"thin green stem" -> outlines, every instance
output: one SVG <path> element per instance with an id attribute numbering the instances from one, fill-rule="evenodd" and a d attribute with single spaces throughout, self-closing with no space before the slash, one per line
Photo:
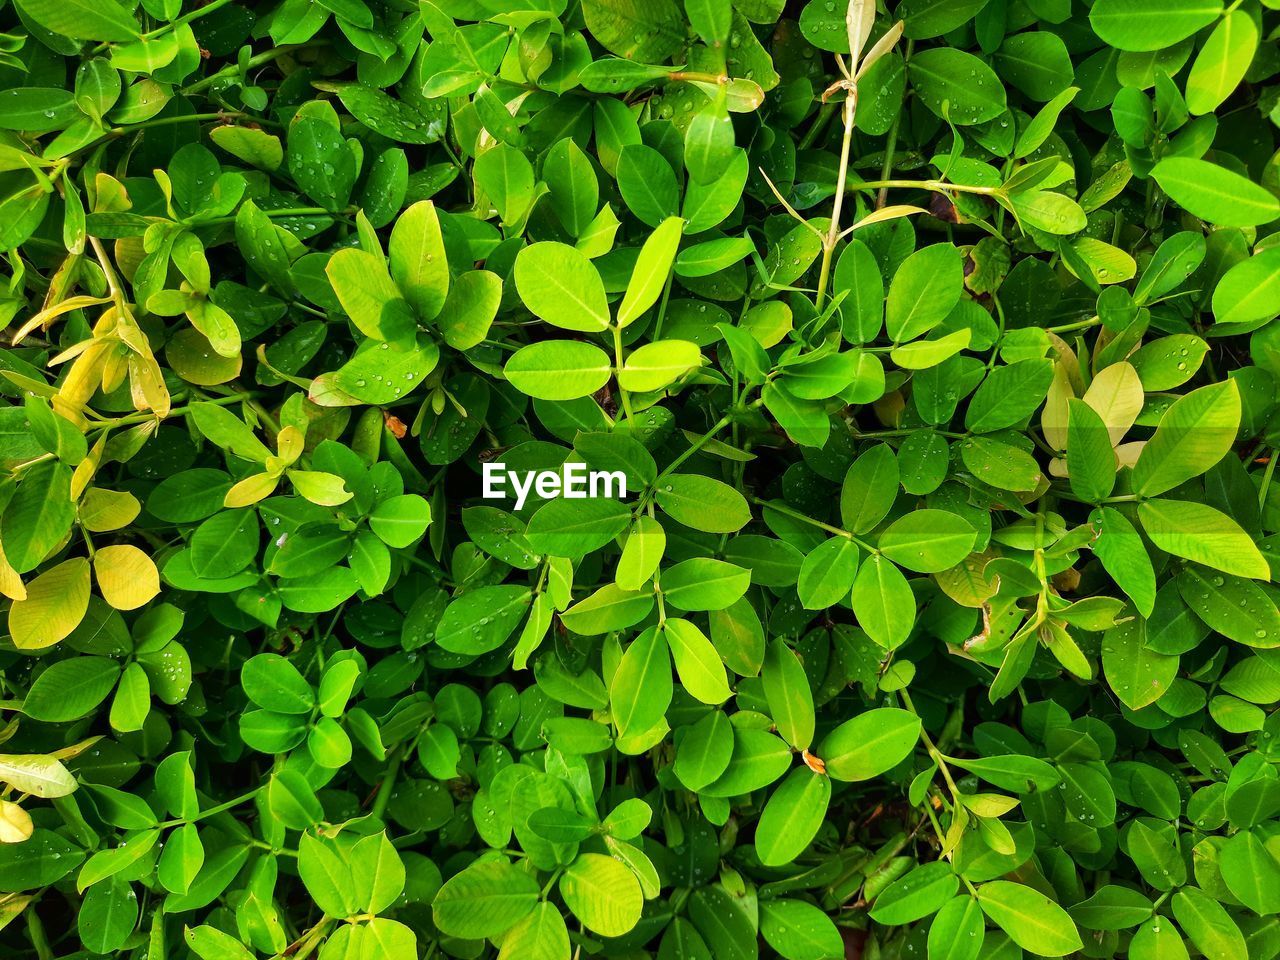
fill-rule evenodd
<path id="1" fill-rule="evenodd" d="M 843 123 L 839 167 L 831 217 L 826 236 L 823 241 L 822 259 L 815 297 L 816 310 L 821 311 L 828 284 L 834 251 L 840 235 L 839 225 L 846 191 L 848 169 L 857 105 L 857 89 L 855 84 L 847 90 L 843 108 Z"/>
<path id="2" fill-rule="evenodd" d="M 634 428 L 635 420 L 628 391 L 621 385 L 621 374 L 623 370 L 625 356 L 622 341 L 621 328 L 615 324 L 613 328 L 613 335 L 615 359 L 615 372 L 620 398 L 628 423 Z"/>
<path id="3" fill-rule="evenodd" d="M 1089 319 L 1063 325 L 1045 328 L 1046 332 L 1051 332 L 1057 334 L 1073 332 L 1079 330 L 1091 328 L 1101 324 L 1101 319 L 1095 316 Z"/>
<path id="4" fill-rule="evenodd" d="M 161 35 L 179 26 L 184 25 L 209 14 L 233 2 L 233 0 L 211 0 L 207 4 L 179 17 L 172 22 L 142 35 L 144 39 L 150 39 Z"/>
<path id="5" fill-rule="evenodd" d="M 733 418 L 729 415 L 725 415 L 703 435 L 686 450 L 675 458 L 671 463 L 658 474 L 655 484 L 668 476 L 712 439 L 714 435 L 730 423 Z"/>
<path id="6" fill-rule="evenodd" d="M 896 113 L 886 139 L 880 176 L 883 181 L 889 179 L 892 172 L 897 142 L 899 135 L 902 116 L 905 111 L 905 104 Z M 888 187 L 881 187 L 875 205 L 876 210 L 883 208 L 887 201 Z M 914 47 L 914 40 L 908 40 L 904 54 L 904 64 L 910 61 Z"/>
<path id="7" fill-rule="evenodd" d="M 260 787 L 242 795 L 198 813 L 190 818 L 182 818 L 166 821 L 159 824 L 160 828 L 169 828 L 203 820 L 221 813 L 254 799 L 260 791 Z"/>
<path id="8" fill-rule="evenodd" d="M 875 555 L 879 553 L 879 549 L 860 539 L 851 532 L 837 526 L 816 519 L 777 501 L 769 501 L 754 496 L 749 499 L 756 504 L 767 509 L 773 510 L 783 515 L 808 524 L 832 534 L 850 540 L 865 549 L 871 554 Z"/>
<path id="9" fill-rule="evenodd" d="M 1268 460 L 1265 467 L 1258 494 L 1259 500 L 1259 507 L 1265 510 L 1269 491 L 1276 467 L 1278 452 L 1276 448 L 1272 448 L 1269 452 Z"/>
<path id="10" fill-rule="evenodd" d="M 996 187 L 983 187 L 958 184 L 937 180 L 918 181 L 894 179 L 883 179 L 874 181 L 865 181 L 854 185 L 855 189 L 862 190 L 884 189 L 888 188 L 919 189 L 942 193 L 949 192 L 969 193 L 978 195 L 991 196 L 998 194 L 1002 188 Z"/>
<path id="11" fill-rule="evenodd" d="M 240 75 L 239 63 L 233 63 L 216 72 L 183 88 L 181 92 L 186 96 L 198 92 L 215 85 L 221 80 Z M 252 69 L 270 62 L 279 57 L 291 53 L 307 45 L 286 45 L 276 47 L 250 58 L 247 62 L 246 69 Z"/>
<path id="12" fill-rule="evenodd" d="M 93 424 L 91 428 L 102 429 L 111 429 L 138 424 L 156 419 L 155 414 L 147 412 L 131 414 Z M 233 395 L 218 397 L 201 397 L 198 402 L 221 406 L 230 405 L 239 402 L 253 401 L 257 395 L 253 393 L 238 393 Z M 192 404 L 185 404 L 180 406 L 173 407 L 169 412 L 170 417 L 186 414 L 190 409 Z"/>

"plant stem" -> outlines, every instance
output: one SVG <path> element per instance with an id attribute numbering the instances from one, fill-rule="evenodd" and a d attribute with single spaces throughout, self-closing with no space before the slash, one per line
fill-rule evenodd
<path id="1" fill-rule="evenodd" d="M 847 90 L 842 113 L 843 121 L 839 169 L 830 222 L 823 243 L 822 259 L 815 298 L 815 306 L 820 313 L 828 284 L 832 258 L 840 233 L 839 225 L 846 189 L 847 173 L 857 106 L 857 85 L 851 85 Z"/>
<path id="2" fill-rule="evenodd" d="M 233 63 L 210 75 L 183 88 L 181 92 L 185 95 L 195 93 L 214 85 L 220 80 L 241 74 L 239 64 Z M 276 47 L 250 58 L 247 62 L 246 69 L 251 69 L 270 62 L 279 57 L 293 52 L 305 46 L 305 44 Z"/>
<path id="3" fill-rule="evenodd" d="M 259 787 L 233 799 L 199 812 L 191 818 L 182 818 L 163 822 L 159 825 L 162 829 L 196 822 L 219 814 L 249 801 L 256 797 L 261 788 Z"/>
<path id="4" fill-rule="evenodd" d="M 210 2 L 184 15 L 161 27 L 144 34 L 142 39 L 150 39 L 162 35 L 176 27 L 184 25 L 209 14 L 229 4 L 233 0 L 210 0 Z"/>
<path id="5" fill-rule="evenodd" d="M 897 142 L 899 135 L 902 115 L 906 108 L 905 102 L 895 115 L 887 136 L 880 175 L 882 180 L 888 179 L 892 172 Z M 887 200 L 888 187 L 881 187 L 875 205 L 876 210 L 883 208 Z M 914 40 L 908 40 L 904 54 L 904 64 L 910 61 L 914 46 Z"/>
<path id="6" fill-rule="evenodd" d="M 703 435 L 659 473 L 655 481 L 655 485 L 673 472 L 689 458 L 704 446 L 717 433 L 732 421 L 731 415 L 725 415 Z"/>
<path id="7" fill-rule="evenodd" d="M 958 184 L 937 180 L 918 181 L 894 179 L 884 179 L 875 181 L 867 181 L 856 184 L 855 188 L 859 190 L 884 189 L 889 188 L 918 189 L 944 193 L 949 191 L 989 196 L 999 193 L 1001 188 L 997 187 L 981 187 Z"/>
<path id="8" fill-rule="evenodd" d="M 1272 482 L 1276 467 L 1277 457 L 1277 450 L 1273 447 L 1269 453 L 1268 459 L 1265 467 L 1258 494 L 1260 509 L 1265 510 L 1270 487 Z"/>
<path id="9" fill-rule="evenodd" d="M 620 400 L 629 424 L 634 428 L 635 420 L 628 391 L 621 385 L 621 375 L 624 363 L 624 355 L 621 332 L 621 328 L 615 324 L 613 328 L 613 334 L 615 358 L 615 375 L 618 385 Z"/>

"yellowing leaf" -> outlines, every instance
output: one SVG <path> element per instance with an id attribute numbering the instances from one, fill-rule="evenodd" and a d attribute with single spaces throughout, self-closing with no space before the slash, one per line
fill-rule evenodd
<path id="1" fill-rule="evenodd" d="M 1120 362 L 1106 367 L 1095 376 L 1084 396 L 1084 401 L 1097 412 L 1106 425 L 1113 446 L 1118 444 L 1136 420 L 1143 407 L 1144 393 L 1140 378 L 1135 368 L 1129 362 Z"/>
<path id="2" fill-rule="evenodd" d="M 18 804 L 8 800 L 2 800 L 0 804 L 0 843 L 19 843 L 29 839 L 34 829 L 30 815 Z"/>
<path id="3" fill-rule="evenodd" d="M 149 556 L 136 546 L 128 545 L 111 545 L 98 550 L 93 559 L 94 572 L 103 598 L 114 608 L 120 610 L 131 610 L 143 606 L 159 593 L 160 586 L 157 568 Z"/>
<path id="4" fill-rule="evenodd" d="M 79 513 L 81 524 L 90 532 L 103 532 L 120 529 L 132 523 L 141 511 L 141 505 L 135 496 L 130 493 L 95 487 L 86 492 L 80 504 Z"/>
<path id="5" fill-rule="evenodd" d="M 78 785 L 75 779 L 56 757 L 42 755 L 0 754 L 0 780 L 10 785 L 20 792 L 47 799 L 65 796 L 75 791 Z"/>
<path id="6" fill-rule="evenodd" d="M 14 602 L 9 611 L 8 624 L 13 643 L 20 649 L 29 650 L 40 649 L 54 645 L 70 634 L 83 618 L 87 609 L 90 595 L 90 574 L 88 561 L 83 558 L 73 558 L 47 570 L 28 584 L 26 599 Z"/>

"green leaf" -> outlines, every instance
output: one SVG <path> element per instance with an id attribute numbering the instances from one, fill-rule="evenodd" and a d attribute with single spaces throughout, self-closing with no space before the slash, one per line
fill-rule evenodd
<path id="1" fill-rule="evenodd" d="M 699 791 L 714 781 L 724 773 L 729 763 L 734 747 L 733 729 L 725 714 L 719 710 L 712 710 L 696 723 L 685 730 L 677 743 L 676 755 L 673 770 L 682 783 L 690 790 Z"/>
<path id="2" fill-rule="evenodd" d="M 382 258 L 362 250 L 349 248 L 338 251 L 329 261 L 325 271 L 337 297 L 350 320 L 364 335 L 380 341 L 401 340 L 413 332 L 415 321 L 409 304 L 393 281 Z"/>
<path id="3" fill-rule="evenodd" d="M 992 120 L 1005 110 L 1006 103 L 1005 90 L 995 72 L 984 62 L 973 55 L 951 47 L 936 47 L 917 52 L 909 64 L 911 83 L 921 100 L 932 112 L 959 125 L 972 125 Z"/>
<path id="4" fill-rule="evenodd" d="M 836 925 L 822 910 L 806 901 L 795 899 L 773 899 L 760 903 L 760 931 L 767 943 L 787 960 L 823 960 L 839 956 L 844 952 L 843 939 Z"/>
<path id="5" fill-rule="evenodd" d="M 398 548 L 408 548 L 424 534 L 431 519 L 430 505 L 419 495 L 408 494 L 394 496 L 382 501 L 369 513 L 369 526 L 381 540 L 390 546 Z"/>
<path id="6" fill-rule="evenodd" d="M 693 529 L 711 533 L 734 533 L 751 519 L 750 509 L 745 499 L 737 490 L 718 480 L 695 474 L 675 474 L 667 477 L 665 481 L 660 481 L 656 489 L 656 502 L 660 508 L 678 522 Z"/>
<path id="7" fill-rule="evenodd" d="M 1269 223 L 1280 216 L 1280 198 L 1238 173 L 1206 161 L 1187 157 L 1166 157 L 1152 169 L 1151 175 L 1171 199 L 1195 216 L 1222 226 L 1249 227 Z"/>
<path id="8" fill-rule="evenodd" d="M 1144 530 L 1156 546 L 1168 552 L 1230 574 L 1264 580 L 1270 578 L 1270 566 L 1257 548 L 1252 538 L 1231 518 L 1209 506 L 1189 501 L 1160 499 L 1146 501 L 1139 505 L 1138 515 Z"/>
<path id="9" fill-rule="evenodd" d="M 1218 108 L 1243 80 L 1258 48 L 1259 34 L 1254 19 L 1241 9 L 1233 9 L 1219 21 L 1196 57 L 1186 81 L 1186 100 L 1188 109 L 1195 115 L 1207 114 Z"/>
<path id="10" fill-rule="evenodd" d="M 1006 366 L 998 367 L 989 374 L 970 401 L 965 420 L 968 429 L 977 433 L 988 433 L 1014 426 L 1032 414 L 1041 404 L 1053 379 L 1053 366 L 1047 359 L 1026 359 Z"/>
<path id="11" fill-rule="evenodd" d="M 532 313 L 551 324 L 569 330 L 596 332 L 607 329 L 610 317 L 603 284 L 596 269 L 586 257 L 572 246 L 552 241 L 543 241 L 524 248 L 516 258 L 515 273 L 516 286 L 522 300 Z"/>
<path id="12" fill-rule="evenodd" d="M 489 198 L 505 225 L 516 226 L 522 224 L 536 198 L 535 176 L 530 160 L 521 152 L 508 144 L 498 143 L 476 156 L 473 172 L 476 184 Z"/>
<path id="13" fill-rule="evenodd" d="M 641 221 L 651 227 L 656 228 L 676 214 L 679 190 L 674 171 L 663 155 L 651 147 L 637 142 L 624 147 L 619 158 L 616 175 L 619 190 L 629 210 Z M 643 0 L 645 4 L 655 0 Z M 694 219 L 686 214 L 686 220 Z"/>
<path id="14" fill-rule="evenodd" d="M 216 928 L 208 925 L 188 927 L 184 929 L 184 939 L 191 951 L 203 960 L 252 960 L 253 955 L 239 940 Z"/>
<path id="15" fill-rule="evenodd" d="M 927 944 L 928 960 L 976 960 L 981 955 L 985 938 L 985 927 L 983 915 L 977 900 L 968 895 L 961 895 L 951 899 L 940 908 L 930 925 Z"/>
<path id="16" fill-rule="evenodd" d="M 450 288 L 450 272 L 439 221 L 434 204 L 426 200 L 414 204 L 400 214 L 391 233 L 388 250 L 391 278 L 422 320 L 428 321 L 437 317 L 446 302 Z"/>
<path id="17" fill-rule="evenodd" d="M 561 614 L 561 620 L 569 629 L 586 636 L 596 635 L 632 626 L 644 619 L 653 607 L 654 599 L 650 593 L 621 590 L 615 583 L 608 583 Z"/>
<path id="18" fill-rule="evenodd" d="M 639 922 L 643 903 L 643 895 L 635 875 L 621 863 L 611 857 L 593 853 L 582 853 L 560 878 L 559 889 L 565 903 L 577 918 L 590 930 L 602 936 L 615 937 L 625 934 Z"/>
<path id="19" fill-rule="evenodd" d="M 1201 953 L 1216 960 L 1244 960 L 1248 955 L 1245 939 L 1235 922 L 1222 906 L 1197 887 L 1191 886 L 1174 893 L 1172 900 L 1173 913 L 1179 924 Z"/>
<path id="20" fill-rule="evenodd" d="M 812 741 L 815 727 L 815 715 L 812 691 L 802 662 L 795 652 L 781 638 L 775 638 L 768 646 L 763 664 L 761 677 L 770 714 L 779 733 L 797 750 L 807 750 Z"/>
<path id="21" fill-rule="evenodd" d="M 616 581 L 623 590 L 639 590 L 654 575 L 665 551 L 666 537 L 663 527 L 653 518 L 642 516 L 637 518 L 627 536 L 617 568 Z"/>
<path id="22" fill-rule="evenodd" d="M 942 860 L 919 865 L 903 877 L 895 881 L 876 897 L 869 916 L 877 922 L 889 925 L 902 925 L 919 920 L 936 912 L 954 897 L 959 886 L 959 879 L 948 862 Z"/>
<path id="23" fill-rule="evenodd" d="M 644 0 L 628 3 L 621 0 L 588 0 L 583 5 L 583 13 L 589 31 L 605 48 L 619 57 L 649 63 L 658 63 L 673 55 L 685 41 L 678 9 L 672 0 Z"/>
<path id="24" fill-rule="evenodd" d="M 792 863 L 810 844 L 826 816 L 831 793 L 831 780 L 826 776 L 802 767 L 792 771 L 775 790 L 766 804 L 756 827 L 755 837 L 756 853 L 764 866 L 778 866 Z"/>
<path id="25" fill-rule="evenodd" d="M 1133 484 L 1136 492 L 1143 496 L 1155 496 L 1207 471 L 1222 459 L 1234 444 L 1241 419 L 1240 393 L 1233 379 L 1197 389 L 1180 398 L 1166 410 L 1153 437 L 1147 442 L 1133 469 Z"/>
<path id="26" fill-rule="evenodd" d="M 127 41 L 137 39 L 140 35 L 139 25 L 126 8 L 112 0 L 95 3 L 82 0 L 21 0 L 18 6 L 26 16 L 45 29 L 62 36 L 83 40 L 102 41 Z"/>
<path id="27" fill-rule="evenodd" d="M 664 600 L 676 609 L 688 611 L 703 611 L 725 609 L 745 593 L 750 583 L 750 571 L 736 565 L 708 558 L 692 558 L 676 564 L 663 572 L 661 582 Z"/>
<path id="28" fill-rule="evenodd" d="M 1067 236 L 1084 230 L 1087 225 L 1086 213 L 1077 202 L 1061 194 L 1046 190 L 1028 190 L 1010 195 L 1007 200 L 1007 206 L 1024 226 L 1056 235 Z"/>
<path id="29" fill-rule="evenodd" d="M 885 325 L 889 336 L 897 343 L 909 341 L 927 332 L 942 322 L 960 300 L 963 288 L 963 266 L 954 248 L 947 244 L 935 244 L 917 251 L 905 260 L 894 275 L 885 304 L 886 314 Z M 973 59 L 970 55 L 951 50 L 935 50 L 928 53 L 956 54 Z"/>
<path id="30" fill-rule="evenodd" d="M 613 719 L 622 737 L 640 734 L 653 728 L 660 722 L 670 703 L 673 689 L 670 656 L 666 633 L 655 628 L 649 628 L 644 631 L 628 646 L 613 677 L 610 689 L 610 700 Z"/>
<path id="31" fill-rule="evenodd" d="M 241 669 L 241 684 L 246 694 L 254 703 L 278 713 L 293 714 L 308 714 L 315 705 L 315 691 L 293 664 L 285 658 L 275 654 L 263 653 L 248 660 Z"/>
<path id="32" fill-rule="evenodd" d="M 379 913 L 391 906 L 404 890 L 406 879 L 405 867 L 400 855 L 383 832 L 360 839 L 351 848 L 349 862 L 352 880 L 352 896 L 355 902 L 369 913 Z"/>
<path id="33" fill-rule="evenodd" d="M 1072 492 L 1086 502 L 1096 503 L 1110 496 L 1114 486 L 1118 465 L 1107 427 L 1100 415 L 1085 401 L 1072 398 L 1068 400 L 1067 465 Z"/>
<path id="34" fill-rule="evenodd" d="M 494 273 L 484 270 L 473 270 L 461 274 L 451 285 L 439 319 L 442 334 L 446 342 L 455 349 L 464 351 L 476 347 L 485 339 L 498 312 L 502 295 L 502 280 Z"/>
<path id="35" fill-rule="evenodd" d="M 661 222 L 645 241 L 636 260 L 625 294 L 617 312 L 617 324 L 619 328 L 626 327 L 637 319 L 657 301 L 668 280 L 684 226 L 683 220 L 678 217 L 671 217 Z"/>
<path id="36" fill-rule="evenodd" d="M 1165 655 L 1151 650 L 1146 644 L 1146 627 L 1143 621 L 1134 619 L 1108 630 L 1104 636 L 1102 647 L 1102 660 L 1108 683 L 1119 699 L 1131 710 L 1138 710 L 1158 700 L 1163 696 L 1175 679 L 1179 663 L 1179 657 Z"/>
<path id="37" fill-rule="evenodd" d="M 547 501 L 530 519 L 525 535 L 531 548 L 538 553 L 566 557 L 579 557 L 596 550 L 610 542 L 626 528 L 631 518 L 631 512 L 627 505 L 619 501 L 600 498 L 594 499 L 571 499 L 561 498 Z"/>
<path id="38" fill-rule="evenodd" d="M 845 340 L 857 344 L 869 343 L 879 334 L 883 320 L 885 305 L 884 281 L 878 264 L 870 248 L 857 237 L 852 237 L 841 253 L 832 275 L 833 292 L 836 296 L 845 295 L 839 306 L 842 332 Z"/>
<path id="39" fill-rule="evenodd" d="M 20 574 L 33 570 L 69 532 L 75 513 L 74 504 L 70 495 L 71 472 L 64 463 L 47 461 L 37 464 L 27 471 L 23 482 L 15 492 L 0 516 L 0 537 L 8 563 Z"/>
<path id="40" fill-rule="evenodd" d="M 286 150 L 286 162 L 298 186 L 324 209 L 337 212 L 346 206 L 358 172 L 356 157 L 335 125 L 324 119 L 299 114 L 289 128 Z"/>
<path id="41" fill-rule="evenodd" d="M 916 572 L 930 573 L 945 570 L 961 562 L 970 553 L 978 534 L 968 522 L 958 515 L 941 510 L 926 508 L 909 512 L 896 520 L 881 534 L 878 545 L 884 556 L 906 568 Z"/>
<path id="42" fill-rule="evenodd" d="M 916 601 L 910 586 L 897 566 L 883 556 L 872 556 L 862 563 L 854 582 L 851 598 L 852 607 L 860 625 L 875 642 L 884 648 L 893 649 L 905 641 L 915 623 Z"/>
<path id="43" fill-rule="evenodd" d="M 121 666 L 110 658 L 94 656 L 79 656 L 51 664 L 34 681 L 23 702 L 22 711 L 30 718 L 47 722 L 65 722 L 83 717 L 104 700 L 114 687 L 121 673 Z"/>
<path id="44" fill-rule="evenodd" d="M 997 879 L 978 887 L 978 899 L 984 913 L 1025 950 L 1044 956 L 1052 957 L 1065 956 L 1082 948 L 1082 942 L 1074 923 L 1065 911 L 1042 893 L 1024 885 Z"/>
<path id="45" fill-rule="evenodd" d="M 703 184 L 714 182 L 720 176 L 735 150 L 735 137 L 733 124 L 721 97 L 702 107 L 690 120 L 684 139 L 684 162 L 693 180 Z"/>
<path id="46" fill-rule="evenodd" d="M 548 152 L 543 168 L 543 175 L 549 187 L 551 204 L 562 225 L 575 237 L 581 236 L 597 213 L 599 202 L 599 183 L 589 160 L 580 147 L 570 138 L 566 137 L 556 142 Z"/>
<path id="47" fill-rule="evenodd" d="M 1096 34 L 1107 43 L 1121 50 L 1134 51 L 1153 51 L 1168 47 L 1190 36 L 1216 20 L 1222 14 L 1223 0 L 1097 0 L 1090 11 L 1089 20 Z"/>
<path id="48" fill-rule="evenodd" d="M 1250 580 L 1235 576 L 1213 572 L 1190 564 L 1178 574 L 1176 581 L 1178 591 L 1186 605 L 1206 624 L 1214 630 L 1239 643 L 1261 648 L 1280 647 L 1280 613 L 1268 592 Z"/>
<path id="49" fill-rule="evenodd" d="M 703 703 L 716 704 L 724 702 L 731 694 L 727 681 L 724 667 L 714 647 L 706 636 L 692 622 L 681 619 L 668 619 L 662 629 L 667 640 L 678 675 L 687 693 Z"/>
<path id="50" fill-rule="evenodd" d="M 825 764 L 827 773 L 831 778 L 844 781 L 859 781 L 871 779 L 895 767 L 913 752 L 921 730 L 920 718 L 907 711 L 895 708 L 881 708 L 868 711 L 840 724 L 820 742 L 816 752 Z"/>
<path id="51" fill-rule="evenodd" d="M 626 391 L 647 392 L 663 389 L 688 372 L 697 368 L 701 361 L 701 354 L 696 344 L 680 340 L 659 340 L 640 347 L 628 356 L 618 376 L 619 386 Z"/>
<path id="52" fill-rule="evenodd" d="M 988 0 L 904 0 L 896 14 L 905 22 L 905 35 L 912 39 L 928 39 L 941 36 L 968 22 L 984 8 Z"/>
<path id="53" fill-rule="evenodd" d="M 1219 280 L 1213 292 L 1212 303 L 1216 324 L 1230 323 L 1251 324 L 1272 319 L 1277 315 L 1277 298 L 1280 294 L 1280 251 L 1272 248 L 1234 264 Z"/>
<path id="54" fill-rule="evenodd" d="M 81 902 L 77 917 L 77 927 L 83 944 L 94 953 L 103 954 L 113 953 L 122 947 L 137 923 L 139 912 L 138 899 L 128 882 L 116 877 L 105 883 L 98 884 L 89 889 Z"/>
<path id="55" fill-rule="evenodd" d="M 1116 885 L 1107 885 L 1096 890 L 1092 896 L 1070 908 L 1069 914 L 1077 924 L 1091 930 L 1113 930 L 1126 929 L 1140 924 L 1152 915 L 1153 906 L 1150 900 L 1139 892 Z"/>
<path id="56" fill-rule="evenodd" d="M 805 609 L 815 610 L 828 608 L 836 605 L 848 598 L 857 573 L 860 554 L 859 548 L 851 539 L 843 537 L 832 537 L 819 544 L 806 556 L 800 571 L 796 590 Z"/>
<path id="57" fill-rule="evenodd" d="M 331 916 L 342 918 L 354 915 L 360 908 L 357 898 L 351 865 L 328 841 L 308 833 L 303 833 L 299 841 L 298 852 L 298 871 L 309 895 L 321 909 Z"/>
<path id="58" fill-rule="evenodd" d="M 863 534 L 875 528 L 889 512 L 898 494 L 899 468 L 893 449 L 886 444 L 877 444 L 858 457 L 846 472 L 840 496 L 840 509 L 843 526 L 855 534 Z"/>
<path id="59" fill-rule="evenodd" d="M 1248 831 L 1240 831 L 1226 841 L 1219 850 L 1218 861 L 1223 880 L 1232 894 L 1260 917 L 1280 913 L 1280 863 L 1257 836 Z"/>
<path id="60" fill-rule="evenodd" d="M 534 910 L 539 898 L 539 886 L 532 876 L 502 860 L 486 860 L 470 865 L 448 880 L 440 889 L 432 902 L 433 917 L 437 927 L 448 936 L 475 939 L 498 936 L 510 929 Z"/>
<path id="61" fill-rule="evenodd" d="M 510 636 L 522 618 L 531 601 L 529 588 L 512 584 L 499 586 L 484 586 L 459 595 L 449 603 L 435 628 L 435 640 L 440 647 L 451 652 L 478 655 L 500 647 Z"/>
<path id="62" fill-rule="evenodd" d="M 726 771 L 712 783 L 699 791 L 700 795 L 711 797 L 734 797 L 750 793 L 769 785 L 782 776 L 791 765 L 791 750 L 782 740 L 763 730 L 733 728 L 733 750 Z"/>
<path id="63" fill-rule="evenodd" d="M 1024 794 L 1052 789 L 1060 782 L 1060 776 L 1051 765 L 1037 758 L 1014 754 L 960 759 L 948 757 L 947 763 L 956 765 L 1001 788 L 1014 792 Z"/>
<path id="64" fill-rule="evenodd" d="M 1145 544 L 1130 521 L 1116 509 L 1104 506 L 1091 517 L 1092 527 L 1099 532 L 1091 547 L 1107 572 L 1113 578 L 1143 616 L 1150 616 L 1156 600 L 1156 585 L 1154 569 Z"/>
<path id="65" fill-rule="evenodd" d="M 533 910 L 508 931 L 502 942 L 498 956 L 500 960 L 562 960 L 571 953 L 571 946 L 566 925 L 558 907 L 550 903 L 543 902 L 536 905 Z"/>
<path id="66" fill-rule="evenodd" d="M 608 356 L 599 348 L 591 344 L 565 340 L 548 340 L 522 347 L 508 360 L 503 371 L 506 377 L 517 389 L 531 397 L 544 400 L 571 400 L 587 396 L 604 386 L 611 376 L 611 363 Z"/>
<path id="67" fill-rule="evenodd" d="M 1145 923 L 1134 935 L 1130 943 L 1130 955 L 1133 960 L 1187 960 L 1189 955 L 1182 939 L 1175 925 L 1160 917 L 1155 917 Z"/>

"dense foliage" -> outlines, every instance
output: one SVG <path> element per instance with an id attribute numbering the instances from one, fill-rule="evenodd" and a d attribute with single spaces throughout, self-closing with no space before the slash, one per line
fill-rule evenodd
<path id="1" fill-rule="evenodd" d="M 1280 615 L 1272 570 L 1280 570 L 1280 232 L 1280 0 L 809 0 L 272 0 L 11 0 L 0 36 L 0 604 L 0 955 L 10 958 L 411 960 L 418 957 L 746 959 L 1107 957 L 1269 960 L 1280 953 Z M 563 497 L 519 478 L 572 464 L 625 477 L 626 496 Z M 484 498 L 485 465 L 500 465 L 506 498 Z"/>

